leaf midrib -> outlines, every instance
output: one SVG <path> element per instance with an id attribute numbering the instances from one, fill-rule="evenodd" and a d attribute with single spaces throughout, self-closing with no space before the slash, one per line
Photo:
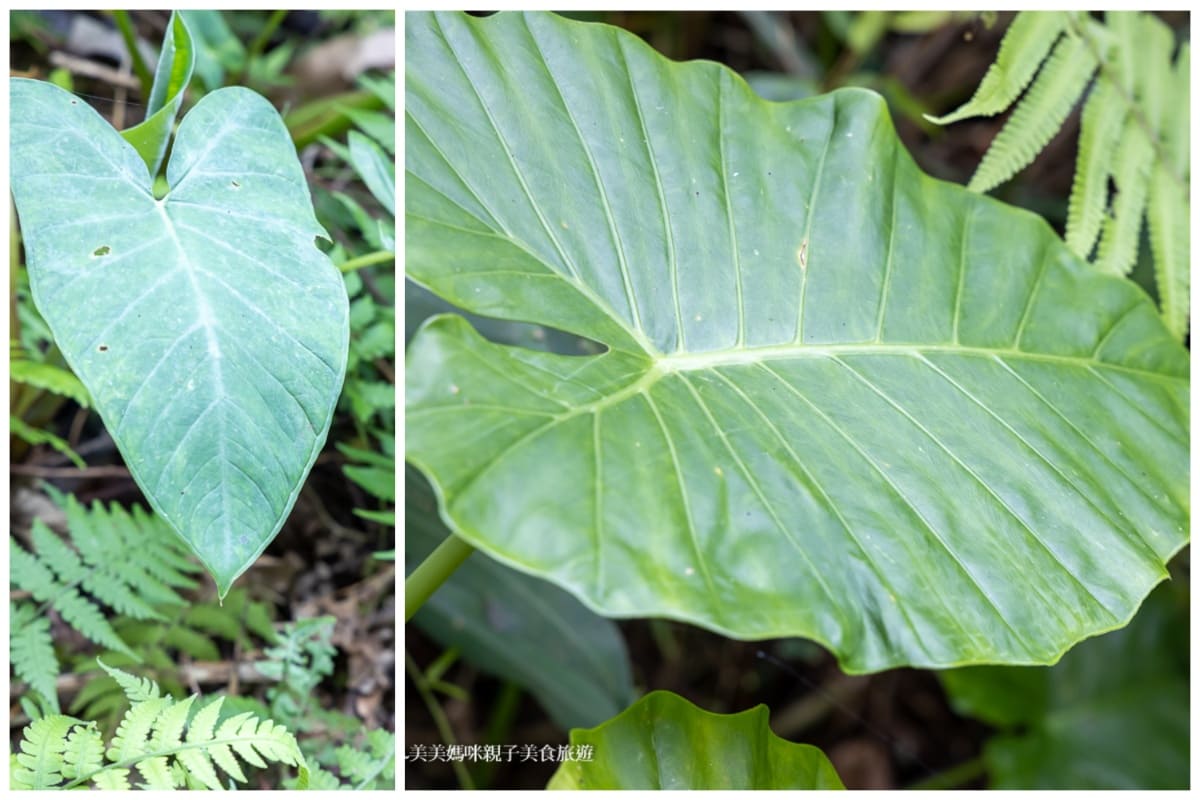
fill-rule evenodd
<path id="1" fill-rule="evenodd" d="M 845 354 L 878 355 L 895 355 L 920 358 L 927 353 L 947 353 L 953 355 L 1000 358 L 1005 357 L 1026 359 L 1076 367 L 1096 367 L 1126 372 L 1161 381 L 1186 381 L 1185 376 L 1178 376 L 1102 361 L 1092 356 L 1069 356 L 1035 352 L 1008 347 L 991 347 L 949 344 L 868 342 L 846 344 L 798 345 L 793 343 L 667 355 L 653 358 L 653 363 L 664 373 L 701 370 L 727 366 L 818 357 L 832 357 Z"/>
<path id="2" fill-rule="evenodd" d="M 223 354 L 217 335 L 217 322 L 207 298 L 200 286 L 194 266 L 180 240 L 175 222 L 167 212 L 166 198 L 154 201 L 156 208 L 176 250 L 178 258 L 177 265 L 185 274 L 198 303 L 199 318 L 198 323 L 204 330 L 215 388 L 216 399 L 213 404 L 218 404 L 228 397 L 220 364 Z M 222 519 L 229 519 L 229 494 L 226 467 L 234 466 L 227 456 L 226 445 L 226 418 L 222 413 L 218 419 L 219 432 L 216 438 L 218 443 L 217 459 L 220 463 L 221 480 L 220 485 Z M 225 553 L 231 549 L 230 530 L 228 524 L 223 524 L 222 529 Z M 175 452 L 165 463 L 159 477 L 159 483 L 175 456 Z M 199 422 L 197 417 L 192 426 Z"/>

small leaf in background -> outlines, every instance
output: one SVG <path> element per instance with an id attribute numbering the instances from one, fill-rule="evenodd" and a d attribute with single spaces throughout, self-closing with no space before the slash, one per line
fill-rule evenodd
<path id="1" fill-rule="evenodd" d="M 768 708 L 763 704 L 739 713 L 723 715 L 707 712 L 671 692 L 655 690 L 609 721 L 590 730 L 572 729 L 569 742 L 572 748 L 590 747 L 591 760 L 569 760 L 562 764 L 548 783 L 548 789 L 628 789 L 651 790 L 844 789 L 843 784 L 826 756 L 817 748 L 780 739 L 768 728 Z"/>
<path id="2" fill-rule="evenodd" d="M 359 129 L 382 147 L 390 154 L 394 154 L 395 138 L 396 129 L 393 115 L 347 107 L 341 111 L 352 120 Z"/>
<path id="3" fill-rule="evenodd" d="M 370 139 L 355 130 L 348 133 L 349 159 L 372 194 L 391 215 L 395 216 L 394 161 L 385 154 L 381 148 Z"/>
<path id="4" fill-rule="evenodd" d="M 209 92 L 222 86 L 226 72 L 238 72 L 245 66 L 245 48 L 226 23 L 221 11 L 188 9 L 177 12 L 185 19 L 192 34 L 196 55 L 195 73 Z"/>

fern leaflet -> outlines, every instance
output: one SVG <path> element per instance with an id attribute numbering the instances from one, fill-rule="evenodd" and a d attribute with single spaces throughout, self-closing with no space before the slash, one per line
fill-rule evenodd
<path id="1" fill-rule="evenodd" d="M 1021 12 L 1013 20 L 1001 43 L 997 59 L 988 70 L 972 98 L 957 110 L 941 117 L 925 116 L 929 121 L 943 125 L 974 116 L 992 116 L 1007 109 L 1026 88 L 1053 45 L 1066 26 L 1066 16 L 1063 12 L 1049 13 Z"/>
<path id="2" fill-rule="evenodd" d="M 71 399 L 84 408 L 90 407 L 90 396 L 80 380 L 70 370 L 50 364 L 28 359 L 28 353 L 15 342 L 10 341 L 10 378 L 15 381 L 48 391 Z"/>
<path id="3" fill-rule="evenodd" d="M 1154 256 L 1157 283 L 1164 321 L 1171 332 L 1182 340 L 1188 328 L 1188 302 L 1190 286 L 1189 256 L 1190 240 L 1190 221 L 1188 217 L 1188 204 L 1186 196 L 1161 162 L 1155 169 L 1150 184 L 1147 212 L 1151 249 Z"/>
<path id="4" fill-rule="evenodd" d="M 67 748 L 67 736 L 73 727 L 87 725 L 78 720 L 60 715 L 50 715 L 34 721 L 25 729 L 20 746 L 20 752 L 15 758 L 17 764 L 10 774 L 10 787 L 14 789 L 36 789 L 53 787 L 63 781 L 64 753 Z"/>
<path id="5" fill-rule="evenodd" d="M 77 467 L 83 470 L 86 466 L 86 462 L 72 449 L 67 441 L 56 435 L 47 431 L 31 426 L 18 416 L 10 415 L 10 433 L 31 445 L 37 445 L 46 444 L 69 459 Z"/>
<path id="6" fill-rule="evenodd" d="M 1088 258 L 1098 238 L 1108 202 L 1108 181 L 1126 109 L 1120 102 L 1115 87 L 1107 81 L 1096 81 L 1083 109 L 1075 175 L 1070 196 L 1065 238 L 1068 245 L 1079 257 Z"/>
<path id="7" fill-rule="evenodd" d="M 50 633 L 50 622 L 48 618 L 39 615 L 33 603 L 10 603 L 10 660 L 16 675 L 48 702 L 52 711 L 59 712 L 55 678 L 58 674 L 59 668 Z"/>
<path id="8" fill-rule="evenodd" d="M 1112 214 L 1105 222 L 1095 264 L 1101 271 L 1121 275 L 1128 274 L 1136 259 L 1143 216 L 1146 204 L 1149 173 L 1154 161 L 1151 145 L 1139 124 L 1130 116 L 1126 120 L 1122 135 L 1122 146 L 1117 154 L 1113 177 L 1117 192 L 1112 207 Z"/>
<path id="9" fill-rule="evenodd" d="M 31 551 L 10 537 L 10 584 L 31 594 L 43 607 L 28 602 L 14 605 L 10 627 L 10 660 L 18 677 L 26 681 L 51 704 L 51 711 L 59 710 L 54 687 L 59 668 L 49 636 L 49 620 L 43 612 L 52 607 L 67 624 L 92 642 L 138 661 L 139 655 L 108 621 L 104 605 L 126 616 L 143 619 L 164 619 L 157 607 L 167 604 L 181 607 L 184 601 L 173 589 L 196 585 L 183 573 L 200 570 L 187 559 L 182 541 L 160 520 L 137 510 L 132 515 L 115 505 L 107 509 L 97 502 L 89 511 L 72 496 L 47 488 L 49 495 L 66 511 L 68 539 L 59 536 L 37 518 L 30 529 Z"/>

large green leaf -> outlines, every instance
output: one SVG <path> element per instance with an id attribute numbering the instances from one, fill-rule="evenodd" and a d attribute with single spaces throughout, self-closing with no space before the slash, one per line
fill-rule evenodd
<path id="1" fill-rule="evenodd" d="M 469 312 L 565 329 L 604 344 L 600 356 L 569 357 L 489 344 L 455 315 L 428 321 L 408 349 L 406 454 L 436 485 L 445 519 L 460 536 L 503 562 L 557 582 L 608 616 L 669 616 L 742 638 L 803 635 L 828 645 L 851 673 L 905 664 L 1051 663 L 1080 638 L 1124 625 L 1188 535 L 1188 360 L 1142 291 L 1126 280 L 1100 275 L 1070 253 L 1041 218 L 923 175 L 900 145 L 880 97 L 855 89 L 782 105 L 759 100 L 735 74 L 715 64 L 667 62 L 629 33 L 540 14 L 408 14 L 406 29 L 406 258 L 409 277 Z"/>
<path id="2" fill-rule="evenodd" d="M 348 337 L 348 303 L 339 273 L 314 244 L 314 237 L 326 235 L 314 217 L 303 173 L 280 117 L 265 99 L 247 89 L 229 88 L 207 95 L 182 122 L 166 173 L 171 192 L 156 202 L 147 170 L 135 150 L 88 105 L 49 83 L 12 79 L 12 187 L 22 227 L 33 297 L 71 368 L 82 381 L 150 504 L 189 542 L 212 573 L 222 594 L 262 551 L 282 525 L 325 438 L 344 374 Z"/>
<path id="3" fill-rule="evenodd" d="M 1003 729 L 984 749 L 993 788 L 1024 789 L 1180 789 L 1189 786 L 1189 697 L 1187 657 L 1187 594 L 1166 583 L 1150 595 L 1141 611 L 1126 628 L 1081 644 L 1052 668 L 1018 667 L 975 667 L 949 671 L 940 675 L 957 710 Z"/>
<path id="4" fill-rule="evenodd" d="M 556 586 L 507 568 L 477 553 L 459 567 L 412 619 L 414 624 L 445 646 L 459 647 L 465 659 L 487 671 L 518 683 L 536 697 L 553 720 L 565 729 L 597 725 L 621 712 L 635 697 L 626 648 L 615 623 L 598 616 Z M 405 556 L 409 572 L 449 534 L 437 518 L 436 501 L 427 483 L 412 471 L 406 478 Z"/>
<path id="5" fill-rule="evenodd" d="M 724 715 L 707 712 L 669 691 L 653 691 L 613 719 L 595 728 L 571 730 L 570 743 L 579 759 L 565 761 L 550 779 L 548 789 L 841 789 L 845 788 L 829 760 L 818 748 L 790 742 L 776 736 L 768 727 L 768 709 L 764 704 L 737 714 Z"/>

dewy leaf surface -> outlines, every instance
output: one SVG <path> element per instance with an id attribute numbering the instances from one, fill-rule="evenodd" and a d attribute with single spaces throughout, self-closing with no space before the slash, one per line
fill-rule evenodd
<path id="1" fill-rule="evenodd" d="M 1188 535 L 1188 360 L 1142 291 L 1127 281 L 1098 274 L 1070 252 L 1040 218 L 924 176 L 902 149 L 879 96 L 853 89 L 786 105 L 761 102 L 735 74 L 713 63 L 669 63 L 626 32 L 539 15 L 502 14 L 483 20 L 450 14 L 407 15 L 406 161 L 407 269 L 411 278 L 469 312 L 561 328 L 608 346 L 601 356 L 569 357 L 491 344 L 455 315 L 431 319 L 408 348 L 406 456 L 430 476 L 452 529 L 499 560 L 557 582 L 608 616 L 670 616 L 745 639 L 801 635 L 828 645 L 848 671 L 990 662 L 1049 663 L 1080 638 L 1124 625 Z"/>
<path id="2" fill-rule="evenodd" d="M 303 173 L 283 124 L 269 102 L 249 90 L 229 87 L 207 95 L 181 123 L 166 174 L 171 192 L 159 202 L 153 198 L 148 170 L 132 147 L 84 102 L 47 83 L 12 79 L 12 185 L 22 227 L 33 297 L 70 366 L 86 385 L 107 428 L 153 507 L 188 541 L 212 573 L 222 594 L 278 533 L 326 436 L 344 373 L 348 340 L 348 305 L 341 277 L 313 240 L 326 235 L 314 217 Z"/>

